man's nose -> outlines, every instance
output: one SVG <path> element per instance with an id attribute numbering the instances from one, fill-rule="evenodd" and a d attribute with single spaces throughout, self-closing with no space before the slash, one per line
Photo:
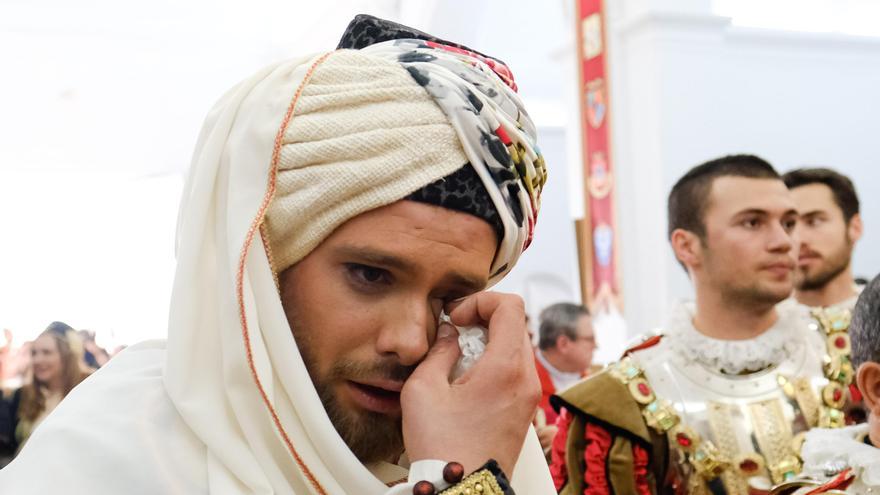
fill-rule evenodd
<path id="1" fill-rule="evenodd" d="M 377 342 L 377 350 L 381 355 L 394 354 L 400 363 L 405 366 L 415 365 L 423 359 L 429 350 L 429 333 L 434 331 L 436 324 L 429 304 L 420 302 L 398 306 L 393 309 L 382 329 Z"/>
<path id="2" fill-rule="evenodd" d="M 792 232 L 787 231 L 781 224 L 777 224 L 772 229 L 768 249 L 773 252 L 784 253 L 791 251 L 795 243 L 797 242 L 795 237 Z"/>

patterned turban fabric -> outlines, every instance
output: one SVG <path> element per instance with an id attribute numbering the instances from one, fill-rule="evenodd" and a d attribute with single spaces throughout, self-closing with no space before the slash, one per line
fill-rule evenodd
<path id="1" fill-rule="evenodd" d="M 490 276 L 490 285 L 503 278 L 532 240 L 540 204 L 540 194 L 548 174 L 536 142 L 536 131 L 518 96 L 512 74 L 504 63 L 457 44 L 446 42 L 412 29 L 368 16 L 358 16 L 349 26 L 340 43 L 340 49 L 317 69 L 304 89 L 285 138 L 284 149 L 278 169 L 278 192 L 266 220 L 275 269 L 279 273 L 302 258 L 344 221 L 360 213 L 404 199 L 424 202 L 475 215 L 490 223 L 498 237 L 498 247 Z M 314 165 L 321 165 L 331 170 L 345 164 L 347 178 L 316 177 Z M 314 192 L 307 202 L 317 205 L 318 212 L 303 216 L 301 191 L 311 188 Z M 325 206 L 319 198 L 331 198 Z"/>

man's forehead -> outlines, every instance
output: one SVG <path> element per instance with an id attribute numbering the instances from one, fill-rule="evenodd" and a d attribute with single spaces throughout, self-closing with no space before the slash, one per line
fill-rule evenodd
<path id="1" fill-rule="evenodd" d="M 832 190 L 827 185 L 820 183 L 813 183 L 797 187 L 791 190 L 792 195 L 797 206 L 799 213 L 803 214 L 807 214 L 819 211 L 829 211 L 835 209 L 841 209 L 836 204 Z"/>
<path id="2" fill-rule="evenodd" d="M 733 215 L 746 211 L 761 211 L 771 214 L 783 215 L 796 210 L 795 202 L 790 192 L 781 179 L 771 178 L 756 178 L 732 176 L 717 177 L 713 182 L 707 200 L 706 212 L 721 213 L 727 215 Z"/>
<path id="3" fill-rule="evenodd" d="M 583 330 L 587 331 L 586 333 L 590 334 L 593 332 L 593 328 L 591 315 L 587 314 L 584 314 L 579 317 L 577 321 L 576 326 Z"/>

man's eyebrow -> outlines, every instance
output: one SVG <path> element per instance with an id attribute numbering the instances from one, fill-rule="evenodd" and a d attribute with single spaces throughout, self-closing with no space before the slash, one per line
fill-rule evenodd
<path id="1" fill-rule="evenodd" d="M 825 210 L 817 209 L 818 210 L 813 210 L 802 213 L 800 213 L 800 216 L 807 217 L 817 216 L 818 215 L 825 214 L 826 212 Z"/>
<path id="2" fill-rule="evenodd" d="M 402 259 L 394 255 L 373 249 L 354 246 L 342 246 L 335 250 L 341 256 L 355 259 L 365 263 L 376 265 L 380 267 L 391 268 L 406 272 L 412 272 L 414 269 L 413 265 Z"/>
<path id="3" fill-rule="evenodd" d="M 737 217 L 747 215 L 759 215 L 764 216 L 768 215 L 768 211 L 758 208 L 749 208 L 739 211 L 733 216 Z"/>
<path id="4" fill-rule="evenodd" d="M 771 214 L 766 210 L 758 208 L 747 208 L 736 213 L 733 217 L 738 217 L 746 215 L 751 215 L 768 216 Z M 798 215 L 798 211 L 793 208 L 789 208 L 783 212 L 781 216 Z"/>

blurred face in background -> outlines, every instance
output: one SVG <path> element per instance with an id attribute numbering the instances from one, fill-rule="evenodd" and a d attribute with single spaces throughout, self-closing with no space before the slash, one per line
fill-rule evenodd
<path id="1" fill-rule="evenodd" d="M 796 187 L 791 191 L 799 212 L 799 217 L 796 230 L 799 240 L 796 285 L 799 290 L 811 290 L 820 289 L 847 269 L 850 265 L 853 246 L 861 233 L 859 216 L 854 216 L 847 224 L 842 210 L 835 201 L 833 193 L 827 185 L 818 183 Z"/>
<path id="2" fill-rule="evenodd" d="M 592 361 L 594 351 L 597 347 L 591 317 L 588 315 L 584 315 L 579 318 L 575 327 L 575 336 L 570 345 L 566 347 L 566 355 L 571 364 L 573 369 L 583 371 L 588 369 Z"/>
<path id="3" fill-rule="evenodd" d="M 48 334 L 44 334 L 39 337 L 33 342 L 31 351 L 32 365 L 35 382 L 36 381 L 43 384 L 47 384 L 57 380 L 61 377 L 63 368 L 62 358 L 60 352 L 57 340 Z"/>
<path id="4" fill-rule="evenodd" d="M 797 241 L 793 236 L 797 218 L 795 203 L 782 180 L 728 176 L 717 178 L 712 185 L 704 218 L 706 234 L 697 251 L 693 268 L 701 281 L 724 295 L 725 299 L 765 305 L 780 302 L 789 296 L 793 288 Z"/>

